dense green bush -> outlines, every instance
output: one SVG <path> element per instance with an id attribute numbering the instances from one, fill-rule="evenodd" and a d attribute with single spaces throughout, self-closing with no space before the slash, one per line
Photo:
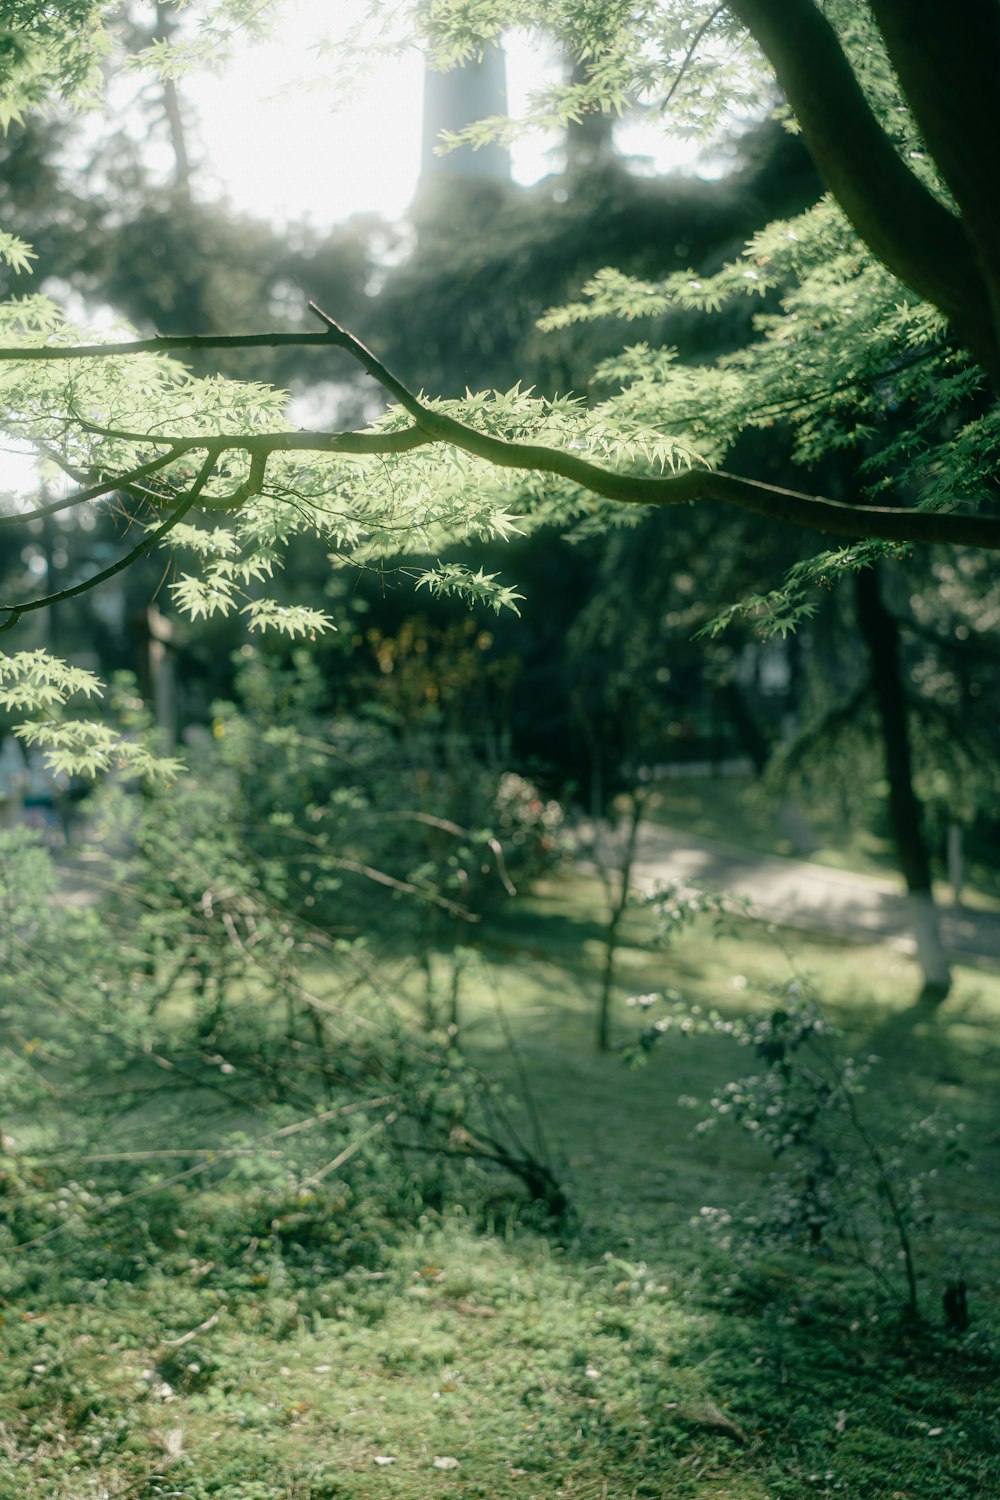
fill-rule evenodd
<path id="1" fill-rule="evenodd" d="M 376 960 L 363 940 L 336 939 L 302 922 L 280 902 L 282 863 L 249 846 L 221 781 L 189 777 L 180 795 L 131 797 L 109 790 L 93 815 L 102 873 L 100 899 L 79 906 L 56 898 L 57 875 L 50 853 L 28 832 L 3 835 L 0 1011 L 9 1056 L 0 1169 L 0 1245 L 12 1254 L 5 1291 L 14 1295 L 49 1284 L 48 1295 L 84 1303 L 103 1298 L 109 1285 L 134 1284 L 200 1260 L 248 1287 L 282 1284 L 314 1301 L 324 1281 L 380 1268 L 388 1244 L 423 1212 L 461 1202 L 477 1213 L 499 1194 L 539 1202 L 544 1216 L 566 1214 L 566 1199 L 538 1143 L 527 1144 L 504 1092 L 463 1057 L 451 1035 L 422 1033 L 404 994 L 405 963 Z"/>

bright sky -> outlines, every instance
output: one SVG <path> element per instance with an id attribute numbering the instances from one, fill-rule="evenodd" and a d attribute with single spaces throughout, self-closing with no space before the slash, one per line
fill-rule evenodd
<path id="1" fill-rule="evenodd" d="M 423 59 L 415 50 L 396 58 L 383 57 L 358 81 L 340 78 L 335 46 L 316 52 L 316 40 L 344 33 L 363 9 L 357 0 L 291 0 L 272 39 L 244 49 L 219 74 L 188 77 L 182 82 L 183 95 L 197 110 L 202 153 L 199 181 L 210 175 L 236 208 L 276 220 L 309 220 L 319 228 L 357 212 L 376 211 L 391 219 L 404 215 L 414 193 L 420 164 Z M 528 93 L 559 74 L 558 58 L 536 38 L 509 36 L 506 45 L 510 112 L 517 116 Z M 619 129 L 620 149 L 651 158 L 650 166 L 661 172 L 689 164 L 694 154 L 689 142 L 671 142 L 660 125 L 627 124 Z M 516 143 L 512 154 L 514 180 L 529 185 L 553 169 L 549 153 L 559 138 L 536 138 Z"/>
<path id="2" fill-rule="evenodd" d="M 345 32 L 360 12 L 355 0 L 290 0 L 272 38 L 239 51 L 219 73 L 188 76 L 181 83 L 182 95 L 196 109 L 201 150 L 194 151 L 201 192 L 210 176 L 237 209 L 274 220 L 306 220 L 320 227 L 362 211 L 376 211 L 394 219 L 406 211 L 419 167 L 422 64 L 418 55 L 381 59 L 366 78 L 346 79 L 339 75 L 336 50 L 316 52 L 317 41 Z"/>
<path id="3" fill-rule="evenodd" d="M 240 48 L 220 71 L 189 74 L 180 81 L 182 97 L 195 111 L 198 125 L 191 142 L 198 193 L 227 198 L 235 209 L 280 223 L 305 221 L 320 230 L 357 212 L 376 212 L 392 220 L 405 214 L 415 191 L 420 166 L 423 59 L 415 50 L 396 57 L 374 55 L 364 76 L 346 79 L 339 75 L 336 42 L 364 14 L 363 0 L 287 0 L 272 38 Z M 513 35 L 506 39 L 509 110 L 517 117 L 531 91 L 560 76 L 560 59 L 536 37 Z M 644 157 L 644 170 L 665 172 L 692 165 L 694 152 L 689 142 L 672 142 L 662 126 L 624 123 L 615 134 L 621 151 Z M 534 136 L 513 146 L 512 167 L 515 180 L 527 186 L 552 171 L 559 138 Z M 36 490 L 33 459 L 15 447 L 0 450 L 0 492 L 28 494 Z M 110 310 L 70 307 L 98 330 L 114 321 Z M 170 173 L 173 158 L 163 149 L 150 148 L 151 163 Z"/>

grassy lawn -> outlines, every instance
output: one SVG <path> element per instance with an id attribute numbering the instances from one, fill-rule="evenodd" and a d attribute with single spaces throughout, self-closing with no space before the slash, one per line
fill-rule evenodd
<path id="1" fill-rule="evenodd" d="M 638 1071 L 593 1050 L 600 898 L 594 882 L 571 876 L 504 910 L 469 963 L 460 994 L 461 1046 L 474 1063 L 521 1095 L 525 1079 L 575 1215 L 547 1232 L 504 1184 L 455 1170 L 437 1196 L 389 1151 L 352 1176 L 358 1157 L 319 1178 L 330 1153 L 287 1105 L 203 1065 L 184 1086 L 150 1057 L 131 1064 L 99 1099 L 53 1096 L 43 1121 L 8 1124 L 18 1143 L 75 1141 L 79 1109 L 109 1151 L 216 1142 L 235 1156 L 121 1167 L 112 1189 L 85 1162 L 0 1158 L 0 1204 L 63 1193 L 65 1229 L 48 1212 L 44 1240 L 10 1254 L 1 1287 L 0 1496 L 4 1500 L 218 1496 L 230 1500 L 414 1500 L 675 1497 L 679 1500 L 972 1500 L 1000 1490 L 1000 1308 L 990 1256 L 1000 1227 L 1000 1139 L 992 1110 L 999 1070 L 1000 975 L 960 968 L 954 993 L 937 1016 L 914 1020 L 905 1007 L 917 984 L 908 960 L 891 951 L 794 937 L 796 966 L 808 972 L 854 1051 L 880 1054 L 867 1095 L 887 1138 L 902 1120 L 942 1105 L 965 1120 L 973 1164 L 929 1184 L 938 1222 L 917 1245 L 924 1325 L 901 1320 L 869 1274 L 830 1255 L 769 1248 L 747 1257 L 691 1224 L 703 1208 L 757 1201 L 781 1165 L 739 1130 L 693 1131 L 713 1094 L 754 1060 L 725 1036 L 668 1034 Z M 622 995 L 666 985 L 726 1016 L 769 1005 L 762 991 L 787 962 L 764 927 L 714 939 L 708 925 L 655 952 L 646 920 L 636 915 L 625 934 Z M 960 1263 L 970 1287 L 971 1329 L 963 1335 L 942 1331 L 941 1289 Z M 621 998 L 615 1018 L 621 1040 L 641 1027 Z M 412 1021 L 418 1006 L 401 984 L 399 1011 Z"/>

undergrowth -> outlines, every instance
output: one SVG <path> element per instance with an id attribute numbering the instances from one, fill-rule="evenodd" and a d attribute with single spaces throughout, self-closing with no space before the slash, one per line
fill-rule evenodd
<path id="1" fill-rule="evenodd" d="M 972 1326 L 948 1328 L 936 1294 L 947 1265 L 927 1251 L 924 1320 L 903 1319 L 883 1283 L 809 1231 L 757 1237 L 748 1254 L 693 1224 L 705 1203 L 761 1207 L 778 1179 L 750 1132 L 698 1134 L 690 1100 L 730 1099 L 732 1033 L 797 1059 L 762 978 L 774 969 L 773 943 L 757 930 L 653 950 L 648 929 L 634 928 L 622 971 L 646 983 L 666 969 L 680 1000 L 715 1011 L 720 1023 L 662 1037 L 640 1073 L 592 1050 L 595 991 L 582 961 L 600 939 L 589 888 L 567 883 L 524 905 L 465 961 L 462 1042 L 423 1029 L 423 976 L 399 967 L 391 994 L 371 982 L 365 954 L 348 947 L 334 986 L 316 948 L 286 952 L 285 987 L 269 994 L 247 965 L 216 984 L 205 923 L 198 930 L 197 959 L 151 1010 L 145 999 L 164 974 L 135 966 L 118 988 L 126 1025 L 99 984 L 58 988 L 73 1006 L 17 1005 L 21 981 L 3 974 L 9 1056 L 0 1193 L 4 1262 L 0 1287 L 0 1497 L 12 1500 L 148 1497 L 241 1500 L 425 1497 L 804 1500 L 804 1496 L 968 1500 L 991 1492 L 1000 1480 L 998 1314 L 988 1268 L 994 1152 L 984 1091 L 1000 989 L 989 976 L 964 976 L 926 1043 L 888 1010 L 872 953 L 846 973 L 830 1004 L 855 1053 L 875 1052 L 880 1028 L 895 1036 L 893 1087 L 877 1074 L 880 1127 L 895 1132 L 916 1105 L 961 1099 L 972 1144 L 970 1169 L 933 1187 L 942 1233 L 961 1244 Z M 48 948 L 92 941 L 87 913 L 45 917 Z M 234 924 L 257 914 L 233 899 L 224 907 Z M 507 952 L 512 919 L 531 955 Z M 823 983 L 824 949 L 817 943 L 805 955 Z"/>

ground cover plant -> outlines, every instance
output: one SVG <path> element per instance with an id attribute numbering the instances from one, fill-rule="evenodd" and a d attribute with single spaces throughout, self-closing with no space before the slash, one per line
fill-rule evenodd
<path id="1" fill-rule="evenodd" d="M 873 1073 L 881 1129 L 892 1135 L 939 1105 L 966 1124 L 970 1165 L 926 1185 L 937 1218 L 916 1252 L 923 1320 L 906 1319 L 900 1299 L 831 1247 L 814 1254 L 791 1237 L 739 1256 L 701 1228 L 702 1210 L 759 1198 L 777 1166 L 746 1133 L 692 1129 L 737 1072 L 726 1035 L 667 1032 L 640 1071 L 593 1049 L 593 1012 L 600 979 L 601 899 L 596 881 L 567 874 L 493 916 L 466 964 L 461 1054 L 426 1032 L 422 976 L 400 965 L 391 1005 L 352 1003 L 360 1023 L 396 1026 L 366 1051 L 354 1029 L 348 1077 L 342 1006 L 330 1035 L 341 1066 L 332 1077 L 314 1033 L 228 976 L 239 1027 L 206 1035 L 196 986 L 177 990 L 137 1032 L 83 1027 L 73 1057 L 52 1055 L 43 1016 L 26 1037 L 10 984 L 3 1000 L 9 1047 L 32 1072 L 4 1116 L 1 1495 L 230 1497 L 239 1500 L 341 1496 L 599 1496 L 782 1497 L 904 1494 L 915 1499 L 987 1494 L 997 1478 L 997 1302 L 989 1271 L 999 1146 L 988 1115 L 1000 981 L 964 968 L 944 1009 L 920 1018 L 905 1009 L 910 963 L 894 953 L 795 937 L 796 957 L 854 1050 L 883 1054 Z M 629 913 L 618 972 L 637 995 L 659 986 L 724 1017 L 764 1020 L 774 1007 L 775 935 L 756 924 L 717 936 L 697 925 L 662 950 L 648 911 Z M 401 1087 L 399 1056 L 411 1057 L 415 1096 L 452 1110 L 443 1153 L 405 1149 L 380 1101 Z M 548 1166 L 568 1202 L 545 1204 L 518 1175 L 469 1149 L 476 1130 L 496 1132 L 502 1115 Z M 970 1328 L 948 1328 L 940 1296 L 959 1269 L 968 1286 Z M 649 1013 L 623 1004 L 617 996 L 615 1042 L 635 1042 Z M 494 1115 L 472 1117 L 477 1078 L 496 1086 Z M 321 1001 L 331 977 L 314 961 L 304 984 Z M 435 1054 L 433 1085 L 412 1058 Z"/>

